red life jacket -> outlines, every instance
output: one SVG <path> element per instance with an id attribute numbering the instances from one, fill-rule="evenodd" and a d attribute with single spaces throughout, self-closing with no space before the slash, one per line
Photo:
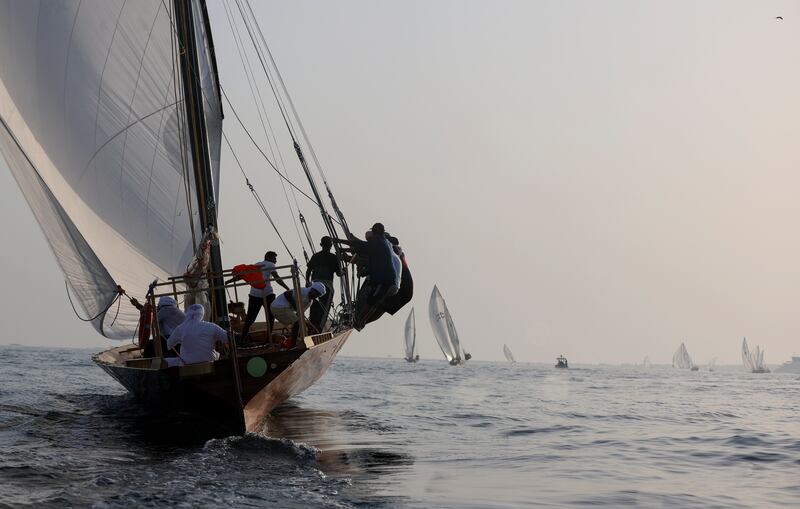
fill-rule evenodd
<path id="1" fill-rule="evenodd" d="M 140 313 L 140 317 L 138 329 L 138 338 L 139 346 L 142 350 L 151 336 L 152 328 L 152 324 L 154 317 L 154 310 L 152 305 L 148 302 L 146 302 L 143 307 Z"/>
<path id="2" fill-rule="evenodd" d="M 266 286 L 266 282 L 263 276 L 263 273 L 260 266 L 248 264 L 241 264 L 233 267 L 233 273 L 248 283 L 254 288 L 259 289 L 264 289 Z"/>

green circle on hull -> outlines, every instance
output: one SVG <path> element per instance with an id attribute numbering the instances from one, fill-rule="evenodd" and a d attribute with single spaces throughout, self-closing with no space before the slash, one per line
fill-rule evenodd
<path id="1" fill-rule="evenodd" d="M 261 377 L 266 373 L 267 369 L 267 363 L 263 358 L 259 357 L 252 357 L 248 362 L 246 367 L 249 375 L 256 378 Z"/>

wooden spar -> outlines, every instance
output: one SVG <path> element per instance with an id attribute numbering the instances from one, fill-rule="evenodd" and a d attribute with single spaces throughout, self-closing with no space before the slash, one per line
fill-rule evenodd
<path id="1" fill-rule="evenodd" d="M 199 65 L 196 37 L 194 26 L 193 4 L 191 0 L 174 0 L 175 8 L 175 19 L 179 42 L 179 56 L 186 111 L 186 117 L 191 151 L 197 202 L 203 232 L 217 229 L 216 209 L 208 143 L 208 138 L 203 101 L 203 92 L 198 74 Z M 211 295 L 213 306 L 213 314 L 218 322 L 223 322 L 227 319 L 226 300 L 222 282 L 212 279 L 211 286 L 218 289 Z M 210 248 L 210 271 L 215 274 L 221 272 L 222 266 L 219 244 L 212 242 Z"/>
<path id="2" fill-rule="evenodd" d="M 217 229 L 217 220 L 207 132 L 203 102 L 203 93 L 198 73 L 199 65 L 194 20 L 192 0 L 174 0 L 175 22 L 177 32 L 181 75 L 182 79 L 187 123 L 201 224 L 204 233 Z M 241 379 L 238 367 L 236 345 L 231 335 L 225 295 L 224 282 L 221 276 L 222 268 L 221 254 L 218 243 L 210 242 L 210 270 L 214 275 L 210 281 L 213 291 L 211 297 L 214 320 L 229 332 L 229 343 L 232 371 L 234 381 L 235 399 L 243 409 L 241 391 Z M 244 429 L 244 417 L 240 425 Z"/>
<path id="3" fill-rule="evenodd" d="M 306 335 L 305 317 L 304 313 L 299 276 L 299 268 L 296 262 L 292 269 L 292 277 L 294 289 L 294 295 L 296 306 L 296 311 L 298 318 L 299 329 L 297 338 L 296 339 L 298 345 L 303 345 Z"/>

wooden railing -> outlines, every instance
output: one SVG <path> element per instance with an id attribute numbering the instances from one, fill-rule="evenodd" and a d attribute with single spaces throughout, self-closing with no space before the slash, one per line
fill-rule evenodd
<path id="1" fill-rule="evenodd" d="M 233 289 L 235 300 L 239 301 L 238 288 L 245 286 L 250 287 L 250 283 L 242 280 L 225 280 L 234 276 L 262 272 L 262 268 L 245 271 L 237 271 L 226 269 L 219 273 L 207 272 L 200 280 L 205 281 L 207 286 L 196 289 L 189 289 L 190 285 L 198 281 L 197 277 L 184 275 L 180 276 L 169 277 L 167 281 L 161 282 L 155 281 L 150 287 L 147 299 L 154 311 L 151 329 L 153 338 L 161 338 L 157 316 L 157 301 L 160 297 L 171 296 L 177 301 L 183 296 L 200 293 L 205 293 L 210 299 L 208 306 L 212 313 L 211 321 L 221 325 L 229 331 L 229 339 L 235 351 L 235 344 L 232 331 L 230 327 L 228 314 L 221 317 L 213 315 L 215 307 L 213 300 L 215 292 L 219 287 L 212 284 L 211 281 L 220 280 L 224 282 L 222 286 L 225 290 Z M 292 280 L 292 287 L 299 323 L 299 341 L 303 342 L 307 335 L 307 330 L 304 316 L 305 312 L 301 296 L 300 268 L 295 264 L 272 267 L 271 272 L 290 271 L 290 277 L 275 277 L 271 274 L 263 279 L 265 283 L 270 283 L 288 279 Z M 160 339 L 154 342 L 157 357 L 164 357 Z"/>

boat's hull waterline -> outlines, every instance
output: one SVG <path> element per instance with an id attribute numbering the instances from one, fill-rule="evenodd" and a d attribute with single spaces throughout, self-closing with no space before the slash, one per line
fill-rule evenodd
<path id="1" fill-rule="evenodd" d="M 242 384 L 242 408 L 236 395 L 230 358 L 223 358 L 213 363 L 158 369 L 141 365 L 149 363 L 147 359 L 126 359 L 128 354 L 139 349 L 131 344 L 114 348 L 93 356 L 94 362 L 115 379 L 143 403 L 159 408 L 180 409 L 196 414 L 200 420 L 232 434 L 258 431 L 271 410 L 310 387 L 325 373 L 351 334 L 352 328 L 333 334 L 329 334 L 318 344 L 304 350 L 295 349 L 270 352 L 267 348 L 240 348 L 238 354 L 238 366 Z M 254 364 L 263 369 L 253 369 Z"/>

